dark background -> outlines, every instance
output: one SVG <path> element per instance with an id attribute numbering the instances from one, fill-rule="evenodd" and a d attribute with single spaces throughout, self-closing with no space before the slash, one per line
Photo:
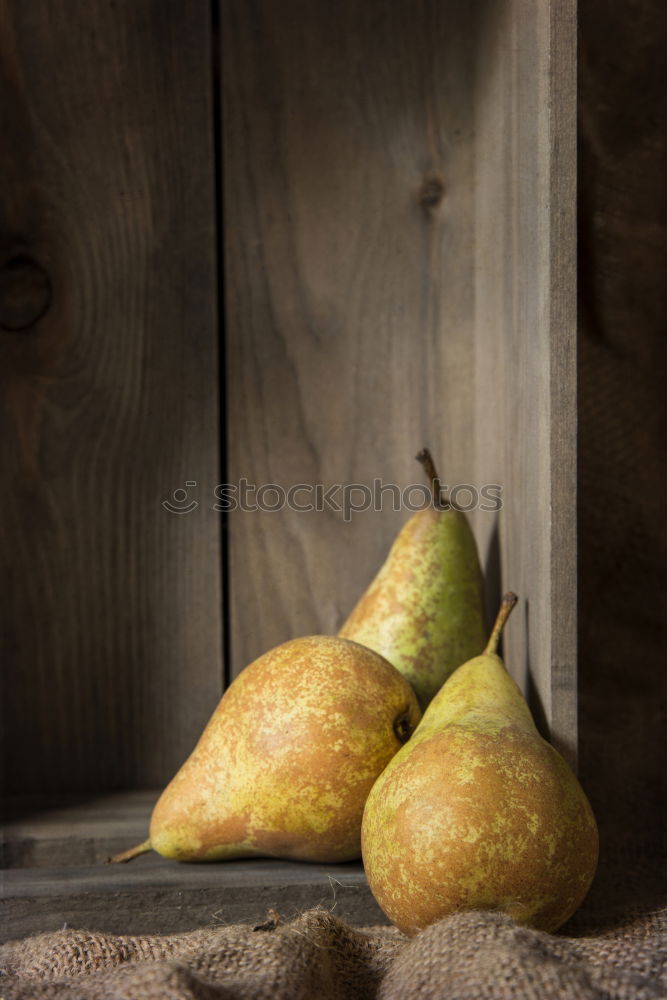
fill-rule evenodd
<path id="1" fill-rule="evenodd" d="M 579 275 L 580 302 L 578 408 L 579 422 L 578 482 L 580 774 L 599 820 L 601 837 L 601 867 L 587 907 L 621 915 L 639 904 L 665 903 L 665 767 L 666 735 L 667 510 L 665 502 L 667 319 L 667 11 L 657 0 L 626 0 L 611 4 L 597 0 L 581 0 L 579 7 Z"/>

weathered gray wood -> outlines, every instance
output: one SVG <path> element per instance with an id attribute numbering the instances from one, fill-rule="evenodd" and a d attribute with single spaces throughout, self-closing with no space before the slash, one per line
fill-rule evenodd
<path id="1" fill-rule="evenodd" d="M 475 101 L 476 167 L 476 266 L 475 270 L 476 342 L 474 436 L 476 476 L 504 484 L 504 508 L 497 519 L 502 585 L 513 589 L 522 597 L 506 635 L 508 666 L 529 693 L 534 710 L 561 750 L 573 761 L 576 755 L 576 394 L 575 195 L 576 29 L 574 1 L 537 3 L 532 0 L 509 0 L 485 6 L 479 21 Z M 495 545 L 490 521 L 477 517 L 476 526 L 484 548 Z"/>
<path id="2" fill-rule="evenodd" d="M 550 728 L 553 741 L 576 767 L 578 746 L 577 673 L 577 346 L 577 230 L 576 201 L 577 167 L 577 0 L 558 3 L 553 1 L 549 12 L 550 62 L 548 73 L 550 120 L 542 139 L 550 162 L 548 208 L 550 217 L 549 246 L 550 398 L 550 491 L 551 535 L 550 597 L 551 651 L 548 673 L 551 687 Z M 543 676 L 548 672 L 544 661 Z"/>
<path id="3" fill-rule="evenodd" d="M 206 502 L 219 475 L 214 179 L 209 2 L 126 0 L 111 4 L 99 0 L 69 5 L 65 16 L 57 0 L 8 0 L 0 6 L 0 327 L 0 362 L 3 423 L 0 438 L 0 475 L 2 480 L 1 583 L 2 730 L 6 783 L 11 792 L 160 786 L 185 758 L 222 691 L 219 518 L 208 501 L 192 514 L 170 514 L 160 505 L 188 480 L 198 481 L 190 496 Z"/>
<path id="4" fill-rule="evenodd" d="M 4 810 L 4 820 L 2 828 L 2 860 L 0 867 L 9 868 L 58 867 L 103 864 L 110 856 L 146 839 L 151 811 L 160 792 L 142 791 L 130 791 L 86 797 L 21 798 L 7 804 Z"/>
<path id="5" fill-rule="evenodd" d="M 6 940 L 67 926 L 123 934 L 168 933 L 237 922 L 260 923 L 269 909 L 275 909 L 286 919 L 314 906 L 323 906 L 350 923 L 361 925 L 387 922 L 370 893 L 361 864 L 318 865 L 262 860 L 186 866 L 148 854 L 125 866 L 105 866 L 59 869 L 22 869 L 3 873 L 3 909 L 0 938 Z"/>
<path id="6" fill-rule="evenodd" d="M 516 589 L 522 600 L 506 635 L 510 669 L 522 683 L 543 726 L 572 760 L 576 746 L 575 379 L 575 3 L 499 0 L 493 3 L 329 3 L 298 0 L 250 5 L 235 0 L 224 7 L 227 312 L 231 481 L 244 476 L 254 483 L 369 483 L 376 476 L 403 486 L 420 479 L 411 457 L 422 443 L 431 445 L 447 484 L 499 484 L 505 504 L 501 513 L 475 511 L 475 527 L 488 571 L 489 615 L 504 588 Z M 355 513 L 350 524 L 333 513 L 233 513 L 230 520 L 233 591 L 231 629 L 233 671 L 273 644 L 300 633 L 335 630 L 377 568 L 407 512 Z"/>
<path id="7" fill-rule="evenodd" d="M 354 924 L 387 922 L 371 895 L 360 863 L 339 865 L 316 865 L 260 859 L 216 864 L 178 864 L 148 853 L 125 865 L 106 865 L 107 856 L 145 838 L 152 807 L 158 793 L 137 791 L 84 798 L 17 800 L 7 806 L 3 827 L 5 863 L 10 869 L 0 872 L 3 906 L 0 933 L 3 939 L 69 926 L 119 933 L 167 933 L 230 922 L 261 922 L 269 908 L 275 908 L 286 918 L 313 906 L 324 906 Z"/>
<path id="8" fill-rule="evenodd" d="M 223 6 L 223 57 L 229 479 L 282 484 L 420 481 L 413 454 L 424 442 L 433 448 L 446 484 L 500 482 L 506 505 L 498 518 L 477 511 L 475 525 L 490 572 L 489 591 L 516 588 L 523 600 L 506 634 L 510 667 L 542 709 L 556 741 L 571 754 L 576 741 L 574 478 L 574 15 L 572 1 L 383 2 L 233 1 Z M 219 520 L 209 503 L 218 474 L 209 4 L 89 3 L 63 21 L 54 0 L 10 1 L 1 6 L 3 144 L 0 153 L 0 346 L 6 421 L 0 440 L 3 481 L 10 485 L 3 508 L 3 713 L 9 788 L 93 788 L 163 784 L 189 751 L 221 690 Z M 379 513 L 256 513 L 235 512 L 230 519 L 233 670 L 291 634 L 335 630 L 375 571 L 407 512 L 390 510 Z M 167 514 L 159 504 L 188 479 L 196 480 L 200 508 L 190 515 Z"/>
<path id="9" fill-rule="evenodd" d="M 224 130 L 230 479 L 262 483 L 372 484 L 374 478 L 403 487 L 424 481 L 414 456 L 424 444 L 432 447 L 446 484 L 467 483 L 473 473 L 471 409 L 474 373 L 473 256 L 474 119 L 472 82 L 475 44 L 474 5 L 424 0 L 397 3 L 313 0 L 253 3 L 234 0 L 223 5 Z M 230 520 L 232 595 L 231 622 L 232 665 L 235 672 L 271 645 L 303 633 L 336 631 L 374 574 L 409 510 L 393 510 L 389 494 L 381 512 L 355 513 L 347 523 L 342 512 L 233 513 Z"/>

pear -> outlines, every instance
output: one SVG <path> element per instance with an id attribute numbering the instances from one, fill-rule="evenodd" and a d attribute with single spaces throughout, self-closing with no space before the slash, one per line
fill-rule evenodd
<path id="1" fill-rule="evenodd" d="M 430 704 L 409 743 L 396 754 L 373 787 L 366 804 L 362 826 L 362 854 L 369 885 L 383 912 L 402 930 L 411 935 L 457 910 L 490 909 L 503 911 L 522 924 L 552 932 L 564 923 L 583 901 L 594 875 L 598 856 L 598 833 L 591 807 L 577 779 L 561 756 L 539 735 L 524 698 L 496 653 L 499 635 L 517 597 L 507 594 L 485 651 L 456 669 Z"/>
<path id="2" fill-rule="evenodd" d="M 413 731 L 422 714 L 408 682 L 380 655 L 354 642 L 331 636 L 311 636 L 287 641 L 248 665 L 226 690 L 193 751 L 157 801 L 151 817 L 148 841 L 109 859 L 113 862 L 126 861 L 151 848 L 167 858 L 189 861 L 228 859 L 255 855 L 325 862 L 345 861 L 360 857 L 360 829 L 364 803 L 375 779 Z"/>
<path id="3" fill-rule="evenodd" d="M 423 710 L 453 670 L 484 647 L 485 636 L 483 578 L 474 537 L 466 514 L 441 499 L 440 483 L 428 449 L 423 449 L 416 458 L 425 466 L 431 480 L 432 504 L 414 514 L 399 532 L 382 567 L 338 633 L 342 637 L 362 643 L 387 658 L 412 684 Z"/>

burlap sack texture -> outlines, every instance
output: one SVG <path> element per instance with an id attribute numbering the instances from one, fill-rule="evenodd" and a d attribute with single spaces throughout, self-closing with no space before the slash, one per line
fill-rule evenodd
<path id="1" fill-rule="evenodd" d="M 435 1000 L 514 1000 L 656 1000 L 667 995 L 667 950 L 656 946 L 667 930 L 667 914 L 645 917 L 606 935 L 573 939 L 520 928 L 501 914 L 477 913 L 460 914 L 431 927 L 412 940 L 391 928 L 352 929 L 324 910 L 311 910 L 287 925 L 259 931 L 240 925 L 173 936 L 130 938 L 65 931 L 3 946 L 3 958 L 8 973 L 2 983 L 4 1000 L 226 1000 Z"/>
<path id="2" fill-rule="evenodd" d="M 0 950 L 0 996 L 7 1000 L 245 1000 L 317 998 L 321 1000 L 445 1000 L 655 1000 L 667 998 L 667 893 L 664 882 L 664 774 L 666 608 L 664 581 L 667 552 L 664 507 L 664 443 L 667 439 L 666 379 L 667 371 L 667 90 L 664 66 L 667 49 L 667 5 L 657 0 L 580 0 L 580 226 L 579 489 L 581 778 L 591 798 L 601 829 L 601 867 L 585 906 L 558 936 L 518 928 L 498 913 L 461 914 L 437 924 L 410 941 L 393 928 L 351 929 L 325 911 L 310 911 L 290 923 L 261 930 L 232 926 L 167 937 L 124 938 L 69 929 L 6 945 Z"/>

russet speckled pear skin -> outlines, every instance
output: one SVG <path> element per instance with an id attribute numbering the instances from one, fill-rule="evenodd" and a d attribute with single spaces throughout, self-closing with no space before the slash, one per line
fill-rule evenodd
<path id="1" fill-rule="evenodd" d="M 415 513 L 400 531 L 381 569 L 338 633 L 377 651 L 392 663 L 411 683 L 423 710 L 454 669 L 482 650 L 485 644 L 483 580 L 475 540 L 465 513 L 454 509 L 442 510 L 429 507 Z"/>
<path id="2" fill-rule="evenodd" d="M 594 877 L 598 855 L 598 829 L 587 798 L 566 762 L 538 733 L 521 692 L 495 654 L 483 654 L 457 669 L 430 705 L 411 740 L 394 757 L 372 789 L 366 805 L 362 827 L 363 861 L 372 892 L 385 914 L 406 933 L 413 934 L 459 909 L 499 909 L 524 924 L 551 932 L 563 924 L 582 902 Z"/>
<path id="3" fill-rule="evenodd" d="M 361 820 L 365 800 L 374 781 L 414 728 L 421 714 L 415 697 L 404 678 L 379 655 L 355 643 L 334 637 L 315 636 L 291 640 L 271 650 L 245 668 L 225 692 L 193 752 L 157 801 L 150 824 L 150 847 L 166 857 L 192 862 L 257 855 L 325 862 L 345 861 L 359 857 Z M 402 741 L 399 737 L 401 719 L 407 721 Z"/>

